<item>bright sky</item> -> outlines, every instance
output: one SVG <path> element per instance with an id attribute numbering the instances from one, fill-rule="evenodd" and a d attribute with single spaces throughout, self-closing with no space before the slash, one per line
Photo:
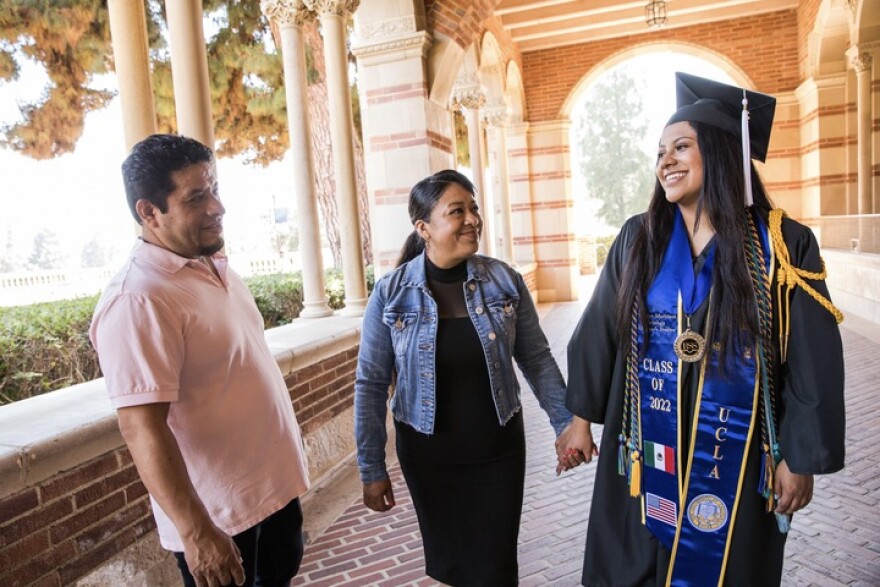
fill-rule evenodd
<path id="1" fill-rule="evenodd" d="M 118 100 L 114 99 L 107 108 L 88 115 L 84 133 L 73 153 L 49 161 L 37 161 L 0 148 L 0 254 L 4 254 L 8 234 L 12 235 L 17 255 L 26 259 L 32 250 L 34 236 L 44 228 L 54 231 L 69 254 L 72 267 L 78 266 L 83 245 L 96 237 L 113 247 L 119 261 L 124 258 L 134 239 L 135 230 L 126 205 L 121 180 L 120 165 L 126 153 L 121 128 L 121 115 Z M 248 241 L 253 248 L 266 247 L 271 225 L 267 223 L 274 199 L 278 207 L 293 206 L 293 164 L 286 160 L 264 168 L 246 166 L 238 160 L 219 159 L 218 170 L 221 193 L 227 208 L 225 224 L 227 240 L 230 244 Z M 699 59 L 672 53 L 654 53 L 627 61 L 648 92 L 649 135 L 646 139 L 646 150 L 651 153 L 664 123 L 674 109 L 674 71 L 681 70 L 731 83 L 730 78 L 719 69 Z M 40 67 L 26 63 L 19 80 L 10 83 L 0 82 L 0 125 L 20 119 L 18 105 L 40 97 L 47 80 Z M 115 76 L 103 76 L 97 84 L 115 91 Z M 574 177 L 575 198 L 581 198 L 582 181 Z M 578 165 L 571 165 L 577 175 Z"/>
<path id="2" fill-rule="evenodd" d="M 44 228 L 54 231 L 69 254 L 72 266 L 78 266 L 83 245 L 96 237 L 113 246 L 120 260 L 124 258 L 130 248 L 136 233 L 125 199 L 121 178 L 120 166 L 126 154 L 118 98 L 106 108 L 87 115 L 83 136 L 77 144 L 75 152 L 52 160 L 37 161 L 6 149 L 0 149 L 0 250 L 4 255 L 8 235 L 11 230 L 17 254 L 27 259 L 32 250 L 34 236 Z M 227 242 L 241 242 L 245 234 L 260 242 L 258 246 L 268 246 L 265 237 L 274 196 L 278 207 L 293 206 L 293 167 L 288 159 L 265 168 L 252 167 L 232 159 L 219 159 L 218 166 L 220 189 L 227 211 L 225 223 Z M 0 125 L 21 120 L 18 105 L 39 97 L 47 79 L 39 67 L 31 64 L 24 68 L 19 80 L 11 83 L 0 82 Z M 115 76 L 109 75 L 100 80 L 100 87 L 116 90 Z"/>

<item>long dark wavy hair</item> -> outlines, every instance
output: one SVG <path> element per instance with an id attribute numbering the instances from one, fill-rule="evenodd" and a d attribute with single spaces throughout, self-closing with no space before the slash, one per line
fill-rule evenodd
<path id="1" fill-rule="evenodd" d="M 473 196 L 476 196 L 475 187 L 466 176 L 457 171 L 446 169 L 438 172 L 419 181 L 412 189 L 409 196 L 408 212 L 412 223 L 421 220 L 429 223 L 431 213 L 447 188 L 454 184 L 459 185 Z M 422 253 L 425 247 L 425 242 L 414 229 L 403 244 L 396 266 L 400 266 Z"/>
<path id="2" fill-rule="evenodd" d="M 744 335 L 758 336 L 758 327 L 756 302 L 744 252 L 744 245 L 749 228 L 744 201 L 745 186 L 740 138 L 717 128 L 700 122 L 688 122 L 696 130 L 698 147 L 702 158 L 704 179 L 696 211 L 697 222 L 705 216 L 715 229 L 715 258 L 713 272 L 713 288 L 710 306 L 711 319 L 707 339 L 721 344 L 724 353 L 737 348 L 745 341 Z M 628 344 L 632 323 L 632 305 L 638 300 L 639 316 L 646 338 L 649 334 L 645 299 L 649 289 L 658 271 L 671 236 L 677 205 L 667 201 L 665 191 L 656 179 L 655 188 L 643 223 L 636 232 L 622 276 L 618 297 L 617 327 L 621 346 Z M 750 163 L 752 188 L 755 210 L 766 220 L 772 205 L 754 165 Z"/>

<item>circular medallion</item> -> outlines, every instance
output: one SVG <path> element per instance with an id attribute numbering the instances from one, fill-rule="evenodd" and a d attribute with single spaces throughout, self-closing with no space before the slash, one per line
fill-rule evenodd
<path id="1" fill-rule="evenodd" d="M 713 532 L 718 530 L 724 526 L 728 518 L 728 511 L 727 507 L 721 499 L 714 495 L 710 494 L 701 494 L 694 498 L 687 507 L 687 517 L 690 523 L 698 530 L 705 532 Z"/>
<path id="2" fill-rule="evenodd" d="M 696 362 L 703 358 L 706 344 L 705 340 L 700 334 L 689 329 L 678 335 L 674 342 L 674 350 L 679 359 L 685 362 Z"/>

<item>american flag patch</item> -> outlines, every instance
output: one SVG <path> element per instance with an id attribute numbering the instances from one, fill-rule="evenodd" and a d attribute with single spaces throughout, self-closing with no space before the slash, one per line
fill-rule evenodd
<path id="1" fill-rule="evenodd" d="M 673 526 L 677 525 L 677 505 L 672 501 L 651 493 L 646 493 L 646 516 L 655 519 Z"/>

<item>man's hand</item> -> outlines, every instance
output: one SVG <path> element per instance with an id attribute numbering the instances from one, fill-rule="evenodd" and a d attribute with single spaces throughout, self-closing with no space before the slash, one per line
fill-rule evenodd
<path id="1" fill-rule="evenodd" d="M 364 483 L 363 488 L 363 503 L 370 509 L 374 511 L 381 512 L 387 511 L 394 507 L 395 503 L 392 486 L 390 479 L 385 479 L 380 481 L 369 483 Z"/>
<path id="2" fill-rule="evenodd" d="M 191 574 L 195 580 L 197 587 L 221 587 L 233 582 L 237 585 L 243 585 L 245 581 L 245 573 L 241 563 L 241 555 L 233 540 L 213 524 L 197 535 L 184 538 L 184 555 Z"/>
<path id="3" fill-rule="evenodd" d="M 802 475 L 791 472 L 784 458 L 778 463 L 775 473 L 774 491 L 777 497 L 776 513 L 790 515 L 808 505 L 812 499 L 813 489 L 813 475 L 809 474 Z"/>

